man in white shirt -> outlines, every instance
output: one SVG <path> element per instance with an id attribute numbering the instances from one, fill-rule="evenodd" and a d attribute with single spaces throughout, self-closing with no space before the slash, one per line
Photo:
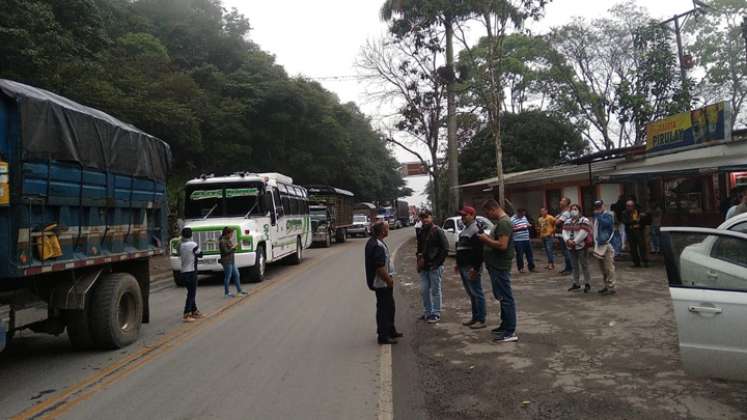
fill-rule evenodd
<path id="1" fill-rule="evenodd" d="M 181 262 L 181 272 L 182 280 L 187 290 L 187 294 L 183 317 L 184 322 L 194 322 L 195 320 L 203 317 L 197 308 L 196 304 L 197 270 L 198 258 L 202 258 L 202 253 L 197 243 L 192 238 L 192 228 L 183 228 L 181 234 L 182 238 L 179 250 Z"/>

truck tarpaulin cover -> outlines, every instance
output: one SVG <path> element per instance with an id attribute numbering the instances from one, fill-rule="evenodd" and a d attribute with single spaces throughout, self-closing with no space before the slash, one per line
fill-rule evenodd
<path id="1" fill-rule="evenodd" d="M 103 112 L 82 105 L 50 92 L 7 80 L 0 79 L 0 92 L 18 102 L 20 106 L 23 153 L 23 160 L 53 160 L 80 163 L 82 166 L 161 181 L 165 181 L 171 164 L 171 153 L 168 144 L 137 129 Z"/>

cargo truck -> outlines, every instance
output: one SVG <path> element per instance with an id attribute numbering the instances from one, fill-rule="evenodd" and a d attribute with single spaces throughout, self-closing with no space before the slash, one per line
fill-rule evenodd
<path id="1" fill-rule="evenodd" d="M 353 200 L 355 195 L 351 192 L 330 186 L 320 185 L 307 186 L 310 213 L 314 243 L 326 247 L 331 246 L 332 242 L 345 242 L 348 236 L 348 230 L 353 224 Z"/>
<path id="2" fill-rule="evenodd" d="M 410 224 L 410 213 L 409 204 L 403 200 L 385 200 L 379 202 L 379 217 L 385 219 L 389 224 L 391 229 L 397 229 L 409 226 Z"/>
<path id="3" fill-rule="evenodd" d="M 16 332 L 24 329 L 57 335 L 66 331 L 72 345 L 77 348 L 115 349 L 128 345 L 138 338 L 142 322 L 149 322 L 149 258 L 165 252 L 168 214 L 165 185 L 172 154 L 166 143 L 104 113 L 41 89 L 0 79 L 0 348 L 4 347 Z"/>

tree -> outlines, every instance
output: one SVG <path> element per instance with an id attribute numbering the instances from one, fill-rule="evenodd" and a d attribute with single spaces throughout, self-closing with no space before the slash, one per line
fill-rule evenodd
<path id="1" fill-rule="evenodd" d="M 522 28 L 526 19 L 540 17 L 547 0 L 472 0 L 468 5 L 471 15 L 485 32 L 483 44 L 485 50 L 481 53 L 476 52 L 470 42 L 462 25 L 457 25 L 459 33 L 458 37 L 465 51 L 465 57 L 469 59 L 470 78 L 466 86 L 474 100 L 482 109 L 487 121 L 487 126 L 493 138 L 496 158 L 496 172 L 498 179 L 497 200 L 504 205 L 505 195 L 503 177 L 503 168 L 501 132 L 501 117 L 505 86 L 503 78 L 504 54 L 504 42 L 510 30 Z"/>
<path id="2" fill-rule="evenodd" d="M 562 115 L 544 111 L 533 110 L 517 113 L 502 113 L 502 143 L 505 151 L 502 155 L 504 171 L 510 173 L 551 166 L 580 156 L 585 153 L 587 145 L 581 136 L 579 128 L 566 120 Z M 473 182 L 496 176 L 493 168 L 496 167 L 494 148 L 494 140 L 489 129 L 484 129 L 464 145 L 460 153 L 460 177 L 466 182 Z"/>
<path id="3" fill-rule="evenodd" d="M 707 104 L 724 100 L 730 103 L 732 110 L 732 116 L 731 127 L 747 124 L 744 115 L 745 100 L 747 99 L 747 64 L 745 60 L 745 41 L 742 35 L 740 24 L 743 16 L 747 15 L 747 0 L 712 0 L 708 3 L 707 13 L 686 26 L 686 30 L 691 30 L 695 32 L 695 41 L 691 48 L 697 59 L 698 63 L 705 71 L 705 75 L 697 86 L 697 91 Z"/>
<path id="4" fill-rule="evenodd" d="M 427 170 L 432 182 L 439 186 L 442 175 L 440 159 L 443 150 L 442 131 L 444 126 L 446 90 L 445 81 L 441 76 L 440 67 L 440 56 L 442 52 L 440 34 L 431 26 L 414 33 L 410 33 L 397 37 L 390 36 L 380 41 L 368 43 L 363 49 L 357 65 L 364 75 L 371 78 L 374 89 L 372 95 L 381 101 L 394 102 L 400 106 L 394 127 L 405 136 L 392 133 L 387 137 L 387 141 L 405 150 L 419 160 Z M 435 218 L 440 218 L 443 214 L 439 189 L 432 189 L 432 202 Z"/>

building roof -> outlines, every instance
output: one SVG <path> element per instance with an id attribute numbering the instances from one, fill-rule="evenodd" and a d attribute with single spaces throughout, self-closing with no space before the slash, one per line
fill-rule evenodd
<path id="1" fill-rule="evenodd" d="M 504 185 L 530 184 L 533 183 L 549 183 L 565 181 L 576 179 L 586 179 L 588 176 L 589 168 L 589 164 L 564 164 L 546 168 L 541 168 L 520 172 L 508 173 L 504 175 Z M 616 165 L 625 160 L 622 158 L 591 162 L 591 173 L 595 176 L 604 175 L 614 171 Z M 491 178 L 467 184 L 461 185 L 457 188 L 465 188 L 497 185 L 498 177 Z"/>

